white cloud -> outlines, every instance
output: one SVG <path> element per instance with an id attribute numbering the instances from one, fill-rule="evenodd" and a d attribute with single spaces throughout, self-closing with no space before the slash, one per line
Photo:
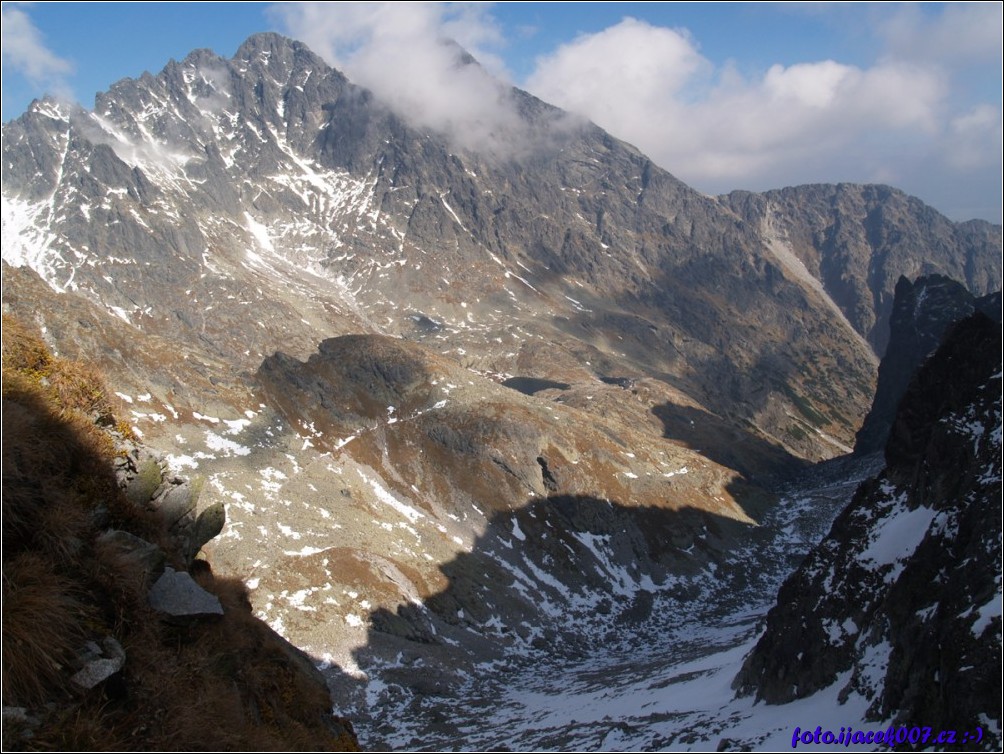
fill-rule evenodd
<path id="1" fill-rule="evenodd" d="M 526 84 L 531 93 L 584 116 L 636 146 L 685 181 L 711 194 L 738 188 L 763 189 L 798 183 L 911 179 L 917 182 L 901 188 L 930 198 L 940 183 L 957 184 L 961 171 L 1000 172 L 1000 113 L 998 107 L 984 104 L 971 111 L 955 112 L 951 101 L 952 73 L 947 65 L 887 53 L 865 68 L 829 60 L 772 66 L 760 75 L 744 77 L 730 64 L 717 67 L 701 55 L 696 41 L 685 31 L 657 27 L 630 17 L 596 34 L 582 35 L 540 59 Z M 960 28 L 963 13 L 940 24 L 913 25 L 911 39 L 947 40 L 943 30 Z M 970 24 L 987 22 L 982 13 L 965 15 Z M 985 200 L 987 208 L 999 203 L 999 191 Z M 896 38 L 906 46 L 908 34 L 905 30 Z M 927 176 L 915 166 L 923 159 Z M 981 40 L 985 37 L 973 30 L 971 38 Z M 985 215 L 999 218 L 999 208 Z"/>
<path id="2" fill-rule="evenodd" d="M 484 5 L 459 3 L 307 3 L 273 5 L 272 13 L 288 31 L 357 83 L 367 88 L 414 124 L 446 133 L 460 146 L 505 153 L 518 146 L 522 124 L 512 102 L 504 63 L 493 50 L 505 41 Z M 456 43 L 472 54 L 482 66 L 465 64 Z"/>
<path id="3" fill-rule="evenodd" d="M 587 116 L 605 128 L 635 144 L 661 164 L 698 183 L 733 185 L 748 179 L 751 172 L 785 160 L 801 164 L 804 152 L 836 148 L 877 127 L 930 130 L 935 127 L 935 111 L 944 91 L 944 81 L 932 71 L 908 64 L 890 62 L 865 70 L 832 61 L 771 66 L 759 80 L 746 80 L 731 70 L 712 81 L 712 63 L 701 56 L 694 42 L 684 33 L 628 18 L 598 34 L 582 36 L 540 60 L 527 85 L 536 95 Z"/>
<path id="4" fill-rule="evenodd" d="M 523 86 L 542 99 L 589 118 L 618 137 L 633 143 L 661 165 L 704 192 L 717 193 L 739 188 L 758 190 L 809 182 L 886 181 L 924 198 L 958 219 L 979 206 L 978 215 L 1000 221 L 1001 105 L 969 96 L 975 85 L 964 72 L 1001 56 L 1001 5 L 952 3 L 936 10 L 906 6 L 868 8 L 869 28 L 882 45 L 871 63 L 854 65 L 838 60 L 815 60 L 771 66 L 759 73 L 740 73 L 741 62 L 711 62 L 687 30 L 659 27 L 631 17 L 597 33 L 582 35 L 539 58 Z M 505 83 L 509 75 L 499 54 L 506 42 L 486 3 L 309 3 L 276 4 L 271 11 L 279 24 L 417 126 L 447 133 L 459 145 L 505 155 L 528 140 Z M 472 53 L 484 67 L 462 64 L 450 38 Z"/>
<path id="5" fill-rule="evenodd" d="M 985 104 L 977 106 L 970 111 L 952 118 L 949 124 L 949 136 L 951 147 L 945 154 L 946 161 L 953 167 L 961 171 L 976 169 L 984 166 L 994 155 L 987 153 L 986 144 L 997 144 L 996 163 L 1001 164 L 1001 144 L 1004 136 L 1000 110 Z"/>
<path id="6" fill-rule="evenodd" d="M 624 103 L 636 103 L 642 107 L 658 107 L 681 96 L 694 77 L 710 70 L 711 66 L 698 52 L 692 41 L 685 32 L 652 26 L 642 21 L 627 17 L 619 24 L 593 35 L 581 35 L 574 41 L 561 47 L 552 54 L 538 60 L 536 70 L 526 82 L 527 88 L 553 103 L 562 100 L 582 101 L 594 90 L 613 95 L 592 103 L 592 108 L 605 111 L 614 119 Z"/>
<path id="7" fill-rule="evenodd" d="M 2 5 L 2 23 L 0 23 L 0 47 L 3 63 L 10 66 L 21 74 L 36 88 L 43 89 L 56 96 L 65 99 L 72 99 L 72 94 L 65 78 L 74 72 L 74 66 L 71 62 L 60 57 L 47 48 L 40 33 L 26 13 L 14 4 L 6 3 Z"/>
<path id="8" fill-rule="evenodd" d="M 880 24 L 880 31 L 888 46 L 890 54 L 900 59 L 921 60 L 937 59 L 943 63 L 952 65 L 976 62 L 999 63 L 1004 35 L 1004 6 L 997 2 L 989 3 L 948 3 L 940 15 L 932 15 L 913 5 L 897 6 L 891 16 Z"/>

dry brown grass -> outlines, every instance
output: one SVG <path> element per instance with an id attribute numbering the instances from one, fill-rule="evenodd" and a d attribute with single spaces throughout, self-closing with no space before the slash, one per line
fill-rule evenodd
<path id="1" fill-rule="evenodd" d="M 83 432 L 92 441 L 101 444 L 101 455 L 111 446 L 110 439 L 103 433 L 90 431 L 86 426 L 98 421 L 104 425 L 112 422 L 112 409 L 102 377 L 93 367 L 82 362 L 52 356 L 41 339 L 8 314 L 2 316 L 3 397 L 19 400 L 30 394 L 34 394 L 57 413 L 82 424 Z"/>
<path id="2" fill-rule="evenodd" d="M 48 371 L 53 358 L 48 349 L 39 337 L 13 317 L 3 313 L 2 318 L 2 344 L 0 348 L 5 368 L 39 374 L 43 374 Z"/>
<path id="3" fill-rule="evenodd" d="M 3 696 L 5 704 L 28 706 L 42 703 L 65 684 L 64 671 L 76 651 L 86 639 L 88 626 L 93 620 L 93 611 L 81 601 L 72 580 L 56 572 L 51 561 L 36 553 L 22 553 L 4 562 L 3 585 Z"/>
<path id="4" fill-rule="evenodd" d="M 109 462 L 113 444 L 94 424 L 91 414 L 95 406 L 104 406 L 102 382 L 91 373 L 66 360 L 50 357 L 42 341 L 9 317 L 3 317 L 3 494 L 3 703 L 28 707 L 73 692 L 68 686 L 69 667 L 78 649 L 101 628 L 100 617 L 109 603 L 100 582 L 90 578 L 94 564 L 91 549 L 100 519 L 115 520 L 148 533 L 150 524 L 143 514 L 125 505 Z"/>
<path id="5" fill-rule="evenodd" d="M 40 750 L 357 750 L 351 730 L 331 719 L 327 688 L 311 675 L 309 664 L 252 614 L 246 590 L 240 581 L 215 578 L 207 564 L 192 573 L 204 587 L 219 595 L 226 614 L 184 625 L 167 624 L 147 605 L 147 577 L 115 548 L 102 546 L 95 540 L 107 528 L 120 528 L 163 547 L 168 540 L 160 523 L 125 500 L 111 467 L 115 443 L 95 424 L 115 425 L 100 377 L 83 365 L 50 356 L 39 338 L 6 316 L 3 321 L 3 704 L 24 707 L 41 720 L 29 738 L 17 737 L 13 725 L 4 732 L 4 748 L 28 747 Z M 86 692 L 71 685 L 75 656 L 85 642 L 113 635 L 126 651 L 126 665 L 116 677 Z"/>
<path id="6" fill-rule="evenodd" d="M 57 562 L 66 564 L 95 532 L 96 523 L 105 518 L 108 525 L 130 530 L 156 543 L 161 538 L 160 525 L 147 512 L 129 504 L 122 494 L 110 464 L 113 445 L 107 434 L 98 429 L 91 420 L 75 410 L 54 410 L 44 395 L 18 374 L 9 374 L 5 368 L 4 376 L 2 465 L 4 482 L 2 499 L 4 552 L 13 554 L 27 549 L 45 552 Z"/>

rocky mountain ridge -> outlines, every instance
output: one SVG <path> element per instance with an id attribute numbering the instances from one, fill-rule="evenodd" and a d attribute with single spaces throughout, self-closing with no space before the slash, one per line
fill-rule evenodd
<path id="1" fill-rule="evenodd" d="M 920 368 L 903 397 L 885 448 L 886 469 L 860 487 L 851 504 L 837 517 L 830 532 L 781 588 L 776 607 L 768 614 L 766 630 L 735 682 L 739 689 L 775 705 L 808 696 L 832 683 L 870 699 L 867 719 L 913 725 L 922 720 L 936 730 L 955 730 L 971 734 L 973 742 L 980 728 L 979 747 L 991 750 L 1000 744 L 1001 601 L 1001 395 L 1000 325 L 979 311 L 953 326 L 934 355 Z"/>
<path id="2" fill-rule="evenodd" d="M 856 331 L 863 335 L 879 356 L 883 356 L 891 337 L 889 324 L 898 280 L 937 274 L 960 282 L 965 289 L 980 297 L 1000 290 L 1001 260 L 995 250 L 1001 246 L 1001 228 L 978 219 L 954 224 L 918 200 L 890 186 L 837 184 L 797 186 L 755 194 L 735 191 L 721 198 L 752 224 L 759 223 L 769 244 L 784 257 L 786 246 L 793 264 L 800 264 L 820 283 Z"/>
<path id="3" fill-rule="evenodd" d="M 808 462 L 847 452 L 871 399 L 889 280 L 914 271 L 957 273 L 979 294 L 1000 286 L 1000 228 L 950 223 L 929 207 L 884 186 L 801 187 L 763 195 L 702 196 L 616 138 L 515 89 L 498 89 L 512 116 L 491 149 L 479 149 L 414 124 L 347 80 L 299 43 L 267 33 L 250 38 L 229 61 L 204 50 L 98 95 L 93 113 L 44 99 L 3 129 L 3 306 L 37 324 L 55 350 L 101 364 L 133 429 L 161 448 L 172 472 L 205 474 L 204 500 L 226 506 L 227 526 L 207 548 L 221 570 L 243 574 L 255 612 L 338 676 L 366 685 L 361 699 L 392 697 L 436 668 L 446 680 L 418 693 L 463 688 L 476 661 L 520 650 L 562 661 L 604 645 L 599 639 L 657 615 L 660 594 L 675 608 L 712 583 L 730 552 L 762 541 L 764 520 L 778 515 L 776 485 Z M 584 638 L 560 625 L 568 614 L 601 628 Z M 751 554 L 736 581 L 756 582 Z"/>
<path id="4" fill-rule="evenodd" d="M 455 354 L 483 373 L 516 375 L 523 343 L 536 341 L 613 352 L 634 372 L 664 380 L 730 423 L 744 423 L 800 456 L 825 457 L 848 445 L 869 394 L 875 359 L 862 344 L 867 328 L 834 320 L 828 290 L 778 251 L 777 234 L 765 237 L 759 219 L 738 220 L 731 202 L 700 196 L 621 142 L 515 89 L 509 93 L 523 150 L 502 156 L 456 149 L 443 137 L 415 129 L 296 42 L 267 33 L 250 38 L 230 61 L 200 50 L 156 75 L 119 82 L 88 112 L 42 101 L 5 128 L 5 260 L 32 267 L 56 290 L 73 291 L 148 336 L 193 345 L 197 362 L 229 363 L 208 390 L 197 373 L 164 380 L 158 391 L 197 388 L 201 399 L 239 402 L 241 378 L 279 347 L 304 359 L 321 338 L 361 331 L 408 337 Z M 969 251 L 975 287 L 1001 276 L 988 249 Z M 537 378 L 555 378 L 536 364 Z M 942 257 L 953 247 L 939 242 Z"/>

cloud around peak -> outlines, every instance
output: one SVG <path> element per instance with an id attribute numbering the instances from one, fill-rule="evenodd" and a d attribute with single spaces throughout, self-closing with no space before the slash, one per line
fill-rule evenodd
<path id="1" fill-rule="evenodd" d="M 807 182 L 887 182 L 902 186 L 960 218 L 978 216 L 1000 220 L 1001 112 L 999 101 L 968 102 L 959 97 L 969 66 L 1001 60 L 1001 5 L 948 5 L 937 15 L 906 6 L 872 21 L 872 32 L 884 47 L 869 65 L 854 65 L 829 59 L 774 65 L 759 73 L 742 75 L 730 61 L 717 65 L 703 56 L 697 42 L 687 30 L 659 27 L 630 17 L 597 33 L 583 34 L 538 59 L 525 87 L 541 98 L 589 118 L 616 135 L 637 145 L 658 163 L 704 192 L 718 193 L 737 188 L 761 189 Z"/>
<path id="2" fill-rule="evenodd" d="M 814 10 L 852 21 L 879 48 L 870 62 L 849 63 L 831 59 L 778 63 L 750 72 L 729 61 L 712 61 L 703 54 L 698 40 L 687 29 L 661 26 L 630 17 L 594 33 L 582 33 L 539 56 L 521 86 L 540 98 L 586 118 L 635 145 L 667 169 L 702 191 L 719 194 L 736 188 L 763 189 L 808 182 L 887 182 L 913 192 L 959 219 L 973 215 L 1000 221 L 1001 103 L 960 98 L 967 70 L 1001 59 L 1001 6 L 997 4 L 951 4 L 931 10 L 908 7 Z M 277 23 L 417 125 L 448 133 L 462 146 L 499 152 L 509 148 L 523 127 L 514 109 L 502 54 L 508 39 L 485 3 L 344 4 L 304 3 L 272 6 Z M 445 41 L 452 38 L 481 62 L 480 66 L 459 64 L 456 49 Z"/>
<path id="3" fill-rule="evenodd" d="M 429 3 L 306 3 L 272 5 L 271 15 L 289 32 L 358 84 L 371 90 L 383 101 L 415 125 L 445 133 L 461 146 L 499 154 L 509 154 L 517 145 L 523 125 L 515 107 L 504 63 L 493 50 L 503 43 L 502 36 L 484 5 Z M 477 65 L 464 56 L 465 49 L 477 59 Z"/>

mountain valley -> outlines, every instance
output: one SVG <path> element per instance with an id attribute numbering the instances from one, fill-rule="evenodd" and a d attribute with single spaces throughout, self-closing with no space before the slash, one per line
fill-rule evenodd
<path id="1" fill-rule="evenodd" d="M 230 60 L 204 49 L 98 94 L 93 111 L 45 98 L 3 128 L 3 310 L 38 329 L 53 352 L 100 368 L 117 397 L 117 411 L 172 472 L 201 480 L 200 509 L 225 504 L 226 525 L 205 550 L 215 569 L 244 579 L 255 615 L 311 657 L 327 676 L 336 714 L 352 720 L 364 748 L 442 749 L 775 747 L 790 744 L 793 726 L 891 720 L 897 706 L 875 707 L 873 691 L 817 683 L 816 697 L 764 696 L 750 675 L 742 697 L 730 685 L 759 640 L 782 583 L 826 534 L 861 484 L 887 465 L 880 455 L 913 372 L 955 322 L 977 309 L 1000 310 L 1002 228 L 977 220 L 955 224 L 924 203 L 887 186 L 838 184 L 705 197 L 599 127 L 485 76 L 510 118 L 478 143 L 415 125 L 295 41 L 270 33 L 250 37 Z M 979 416 L 985 442 L 970 470 L 987 478 L 976 502 L 1000 496 L 999 364 Z M 458 48 L 457 66 L 479 65 Z M 1000 738 L 1000 720 L 981 721 Z"/>

